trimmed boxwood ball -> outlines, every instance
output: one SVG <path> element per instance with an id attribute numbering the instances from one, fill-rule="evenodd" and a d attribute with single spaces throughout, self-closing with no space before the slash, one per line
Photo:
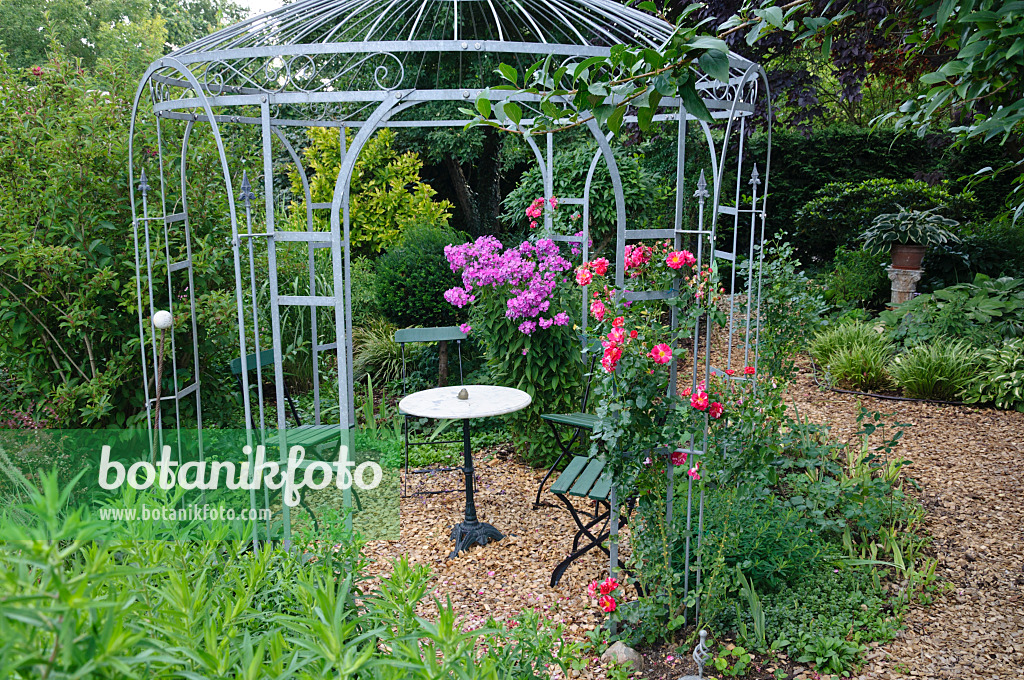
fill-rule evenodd
<path id="1" fill-rule="evenodd" d="M 444 253 L 444 246 L 465 241 L 466 237 L 453 230 L 427 224 L 421 224 L 409 228 L 398 245 L 387 251 L 376 263 L 376 292 L 378 305 L 387 318 L 400 327 L 416 326 L 429 327 L 455 325 L 465 320 L 465 313 L 447 302 L 443 297 L 444 291 L 461 284 L 460 278 L 450 269 Z"/>

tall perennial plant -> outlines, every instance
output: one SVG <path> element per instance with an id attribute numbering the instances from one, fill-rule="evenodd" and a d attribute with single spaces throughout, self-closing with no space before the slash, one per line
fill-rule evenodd
<path id="1" fill-rule="evenodd" d="M 576 293 L 570 277 L 571 263 L 553 240 L 542 238 L 527 240 L 516 246 L 506 247 L 494 236 L 483 236 L 470 243 L 447 246 L 445 253 L 451 269 L 462 276 L 462 285 L 446 291 L 444 299 L 457 307 L 470 309 L 470 321 L 461 328 L 466 332 L 479 333 L 486 348 L 489 368 L 494 381 L 526 391 L 534 398 L 531 407 L 515 416 L 524 426 L 515 428 L 518 446 L 528 464 L 550 465 L 559 451 L 551 433 L 539 420 L 540 413 L 577 410 L 581 391 L 582 367 L 580 345 L 572 329 L 570 310 Z"/>

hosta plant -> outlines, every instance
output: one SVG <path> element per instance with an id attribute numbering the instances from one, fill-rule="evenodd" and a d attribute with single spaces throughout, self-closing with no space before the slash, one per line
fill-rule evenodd
<path id="1" fill-rule="evenodd" d="M 897 205 L 901 209 L 896 213 L 881 214 L 874 219 L 871 225 L 861 236 L 866 250 L 875 255 L 888 251 L 893 244 L 915 244 L 924 246 L 939 245 L 951 242 L 955 243 L 960 241 L 949 229 L 960 225 L 957 221 L 937 215 L 934 208 L 926 210 L 910 210 Z"/>
<path id="2" fill-rule="evenodd" d="M 976 373 L 964 396 L 964 401 L 971 403 L 990 403 L 1001 409 L 1013 409 L 1024 413 L 1024 339 L 1016 339 L 1005 342 L 1000 348 L 990 348 L 980 352 L 980 368 Z"/>

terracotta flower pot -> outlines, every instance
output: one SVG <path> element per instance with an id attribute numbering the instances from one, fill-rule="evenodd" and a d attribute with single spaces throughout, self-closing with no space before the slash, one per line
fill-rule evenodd
<path id="1" fill-rule="evenodd" d="M 916 244 L 893 244 L 891 247 L 892 263 L 892 267 L 896 269 L 917 270 L 921 268 L 921 265 L 928 247 Z"/>

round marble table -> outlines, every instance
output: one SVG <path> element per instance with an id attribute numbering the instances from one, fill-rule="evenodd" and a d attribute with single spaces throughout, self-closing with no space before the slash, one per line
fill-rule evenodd
<path id="1" fill-rule="evenodd" d="M 532 401 L 531 395 L 513 388 L 485 385 L 459 385 L 431 389 L 409 394 L 399 402 L 399 413 L 420 417 L 440 419 L 459 419 L 463 420 L 464 470 L 466 490 L 465 520 L 452 528 L 451 538 L 456 542 L 449 559 L 474 544 L 484 545 L 505 537 L 490 524 L 478 521 L 475 508 L 473 483 L 474 475 L 470 437 L 469 420 L 512 413 L 527 407 Z"/>

